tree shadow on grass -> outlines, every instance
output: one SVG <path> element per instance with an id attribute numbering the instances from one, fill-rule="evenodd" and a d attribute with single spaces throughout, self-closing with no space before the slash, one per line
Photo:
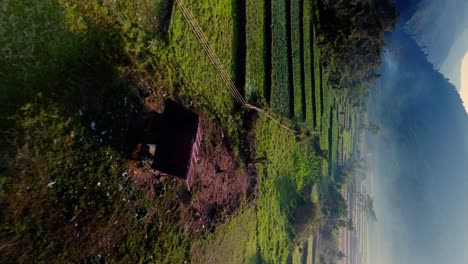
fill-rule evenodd
<path id="1" fill-rule="evenodd" d="M 6 69 L 1 75 L 4 79 L 0 101 L 0 114 L 2 118 L 1 143 L 9 146 L 1 149 L 2 163 L 6 163 L 0 174 L 2 209 L 0 221 L 0 244 L 7 245 L 1 249 L 1 257 L 11 257 L 10 261 L 26 262 L 30 259 L 43 260 L 53 258 L 61 262 L 91 260 L 103 252 L 113 253 L 114 260 L 125 262 L 132 260 L 181 263 L 186 259 L 186 243 L 181 236 L 176 217 L 165 212 L 174 210 L 174 201 L 177 201 L 175 184 L 164 186 L 166 194 L 161 199 L 150 200 L 132 186 L 132 182 L 125 177 L 125 132 L 130 114 L 145 109 L 140 99 L 150 87 L 143 87 L 122 75 L 122 67 L 134 68 L 138 66 L 141 71 L 154 70 L 154 65 L 143 60 L 150 52 L 147 45 L 152 35 L 151 30 L 145 31 L 133 20 L 128 21 L 129 29 L 117 23 L 110 25 L 98 19 L 112 19 L 104 14 L 87 13 L 82 16 L 69 10 L 78 17 L 74 19 L 67 18 L 62 6 L 53 0 L 30 10 L 41 11 L 38 27 L 49 25 L 50 32 L 45 31 L 30 41 L 26 38 L 23 44 L 33 46 L 36 52 L 32 58 L 22 59 L 21 50 L 15 50 L 17 56 L 6 62 L 0 69 Z M 14 1 L 10 6 L 11 15 L 20 17 L 27 7 Z M 86 21 L 86 28 L 79 32 L 65 25 Z M 159 237 L 148 239 L 144 237 L 149 232 L 165 237 L 164 243 L 157 243 Z M 154 205 L 166 214 L 156 211 L 149 215 L 146 207 Z M 26 25 L 31 22 L 18 21 Z M 50 25 L 61 24 L 57 28 Z M 154 253 L 158 259 L 152 259 Z"/>
<path id="2" fill-rule="evenodd" d="M 248 264 L 259 264 L 266 263 L 264 259 L 263 259 L 259 253 L 256 253 L 256 254 L 249 256 L 245 259 L 245 263 Z"/>

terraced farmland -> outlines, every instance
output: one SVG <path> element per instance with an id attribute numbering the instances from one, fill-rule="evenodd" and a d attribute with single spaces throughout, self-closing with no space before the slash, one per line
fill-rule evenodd
<path id="1" fill-rule="evenodd" d="M 316 27 L 317 19 L 313 0 L 301 0 L 287 1 L 283 0 L 259 1 L 248 0 L 246 6 L 246 37 L 247 41 L 246 54 L 246 85 L 245 90 L 247 98 L 251 102 L 270 105 L 273 111 L 286 117 L 290 117 L 299 122 L 305 122 L 311 128 L 320 129 L 322 117 L 324 113 L 324 93 L 322 83 L 322 74 L 319 48 L 316 39 Z"/>
<path id="2" fill-rule="evenodd" d="M 253 263 L 260 262 L 283 263 L 290 260 L 296 263 L 316 263 L 319 258 L 318 245 L 318 237 L 312 237 L 298 249 L 293 246 L 294 240 L 292 214 L 304 187 L 317 183 L 317 201 L 321 196 L 321 189 L 326 189 L 326 185 L 332 182 L 339 156 L 339 146 L 344 134 L 349 149 L 350 132 L 342 134 L 339 121 L 340 107 L 337 96 L 328 84 L 327 72 L 322 66 L 319 46 L 316 40 L 318 19 L 314 0 L 280 0 L 262 1 L 246 0 L 246 9 L 245 96 L 250 103 L 260 105 L 311 129 L 320 132 L 319 146 L 325 155 L 319 158 L 309 138 L 303 141 L 298 140 L 291 134 L 264 118 L 259 119 L 255 129 L 256 133 L 257 149 L 268 161 L 268 165 L 259 162 L 258 189 L 257 203 L 254 209 L 247 209 L 232 221 L 226 228 L 234 230 L 246 230 L 242 241 L 236 242 L 236 232 L 216 232 L 206 243 L 198 245 L 201 255 L 195 254 L 195 261 L 205 262 L 218 256 L 230 255 L 222 260 L 226 263 L 237 263 L 242 262 Z"/>

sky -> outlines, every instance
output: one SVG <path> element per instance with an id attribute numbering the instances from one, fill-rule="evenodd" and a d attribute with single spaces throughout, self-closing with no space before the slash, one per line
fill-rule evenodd
<path id="1" fill-rule="evenodd" d="M 464 264 L 468 263 L 468 198 L 468 118 L 457 90 L 442 74 L 436 71 L 414 39 L 398 27 L 391 33 L 387 34 L 386 41 L 391 46 L 399 45 L 405 47 L 406 54 L 398 54 L 385 52 L 382 56 L 381 76 L 371 93 L 368 109 L 369 119 L 381 128 L 379 133 L 368 137 L 367 152 L 372 168 L 375 208 L 378 219 L 369 235 L 371 250 L 370 263 L 385 264 L 389 263 L 408 264 Z"/>
<path id="2" fill-rule="evenodd" d="M 461 81 L 460 92 L 462 99 L 464 103 L 465 109 L 468 113 L 468 52 L 467 52 L 464 57 L 462 61 L 461 70 Z"/>
<path id="3" fill-rule="evenodd" d="M 461 71 L 462 65 L 463 60 L 465 55 L 468 51 L 468 21 L 467 24 L 467 29 L 458 35 L 455 40 L 450 47 L 449 51 L 446 58 L 443 61 L 440 66 L 438 66 L 440 72 L 446 76 L 450 81 L 450 82 L 456 86 L 458 90 L 461 90 L 461 78 L 463 75 Z"/>

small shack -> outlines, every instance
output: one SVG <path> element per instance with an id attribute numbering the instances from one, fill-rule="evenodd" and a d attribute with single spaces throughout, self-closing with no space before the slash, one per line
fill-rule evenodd
<path id="1" fill-rule="evenodd" d="M 136 158 L 134 154 L 141 151 L 142 145 L 155 146 L 153 159 L 152 168 L 162 173 L 181 178 L 186 180 L 189 190 L 192 186 L 195 167 L 198 162 L 199 156 L 200 146 L 202 138 L 202 129 L 199 116 L 195 113 L 185 108 L 179 104 L 171 100 L 166 100 L 164 112 L 161 114 L 154 112 L 136 116 L 132 118 L 129 132 L 129 136 L 134 153 L 132 158 Z"/>

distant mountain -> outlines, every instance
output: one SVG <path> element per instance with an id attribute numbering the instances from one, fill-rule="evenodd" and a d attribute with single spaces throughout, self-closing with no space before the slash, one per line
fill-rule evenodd
<path id="1" fill-rule="evenodd" d="M 371 140 L 370 152 L 374 154 L 375 173 L 378 184 L 376 195 L 377 224 L 386 246 L 381 248 L 382 256 L 392 256 L 392 260 L 385 260 L 377 256 L 370 263 L 415 263 L 440 263 L 465 264 L 468 259 L 468 253 L 465 249 L 468 239 L 466 224 L 468 217 L 468 161 L 468 118 L 456 89 L 427 61 L 426 56 L 414 39 L 398 28 L 386 37 L 389 46 L 402 46 L 404 53 L 385 53 L 382 57 L 381 77 L 372 93 L 368 109 L 371 120 L 381 126 L 381 132 Z"/>
<path id="2" fill-rule="evenodd" d="M 414 13 L 417 9 L 420 2 L 424 0 L 397 0 L 396 3 L 396 8 L 398 9 L 400 13 L 400 17 L 402 20 L 406 20 L 414 14 Z"/>
<path id="3" fill-rule="evenodd" d="M 407 33 L 413 36 L 417 43 L 428 56 L 429 61 L 459 88 L 460 86 L 460 78 L 459 73 L 463 56 L 468 50 L 468 1 L 464 0 L 418 0 L 414 1 L 400 0 L 398 6 L 402 15 L 402 22 Z"/>

